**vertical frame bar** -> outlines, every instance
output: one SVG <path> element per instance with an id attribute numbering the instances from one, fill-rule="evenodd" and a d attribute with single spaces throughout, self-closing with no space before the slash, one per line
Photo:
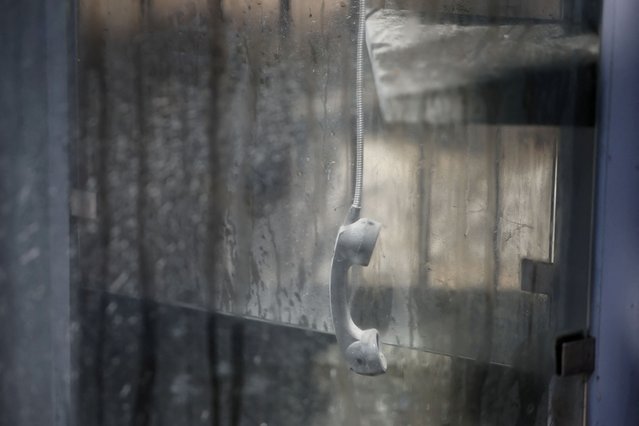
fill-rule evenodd
<path id="1" fill-rule="evenodd" d="M 0 26 L 0 423 L 14 425 L 72 425 L 71 369 L 72 365 L 70 340 L 71 320 L 69 253 L 68 147 L 71 138 L 70 91 L 73 75 L 69 70 L 74 62 L 72 44 L 74 37 L 73 1 L 40 0 L 23 2 L 2 1 Z"/>
<path id="2" fill-rule="evenodd" d="M 595 371 L 589 382 L 588 397 L 588 424 L 593 425 L 612 425 L 619 426 L 639 424 L 639 119 L 639 27 L 639 3 L 635 0 L 604 0 L 602 14 L 599 104 L 598 167 L 592 305 L 591 316 L 592 333 L 597 339 Z"/>

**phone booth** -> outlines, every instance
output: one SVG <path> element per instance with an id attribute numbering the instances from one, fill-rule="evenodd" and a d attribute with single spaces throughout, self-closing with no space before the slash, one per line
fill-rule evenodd
<path id="1" fill-rule="evenodd" d="M 0 177 L 0 320 L 0 424 L 23 425 L 518 425 L 634 425 L 637 421 L 639 330 L 637 272 L 638 132 L 639 64 L 633 18 L 639 11 L 631 0 L 450 1 L 365 0 L 71 0 L 62 3 L 34 2 L 11 6 L 3 18 Z"/>

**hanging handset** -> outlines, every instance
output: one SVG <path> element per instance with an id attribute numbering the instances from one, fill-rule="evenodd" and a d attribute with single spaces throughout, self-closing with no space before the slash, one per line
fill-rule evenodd
<path id="1" fill-rule="evenodd" d="M 360 212 L 362 204 L 364 135 L 363 108 L 363 59 L 366 12 L 366 0 L 359 0 L 359 19 L 357 43 L 356 89 L 356 152 L 355 175 L 353 203 L 343 224 L 338 231 L 331 267 L 331 273 L 329 287 L 330 291 L 331 309 L 334 327 L 340 349 L 352 370 L 359 374 L 372 376 L 382 374 L 386 371 L 387 365 L 385 357 L 380 351 L 379 334 L 376 329 L 361 330 L 353 321 L 350 312 L 348 297 L 348 272 L 352 265 L 368 266 L 381 228 L 380 223 L 367 219 L 360 219 Z"/>
<path id="2" fill-rule="evenodd" d="M 345 222 L 340 228 L 337 236 L 331 268 L 330 285 L 331 313 L 339 347 L 351 370 L 359 374 L 372 376 L 382 374 L 387 370 L 387 362 L 380 349 L 379 334 L 376 329 L 361 330 L 352 320 L 348 300 L 348 273 L 351 266 L 355 265 L 368 266 L 381 228 L 380 223 L 364 218 L 359 218 L 359 207 L 352 206 Z"/>
<path id="3" fill-rule="evenodd" d="M 348 273 L 352 265 L 368 266 L 381 228 L 380 223 L 359 217 L 362 204 L 364 131 L 363 114 L 363 53 L 366 11 L 365 0 L 359 0 L 359 24 L 357 44 L 356 93 L 356 152 L 355 175 L 353 203 L 343 224 L 339 229 L 335 245 L 329 286 L 333 323 L 339 347 L 351 370 L 359 374 L 372 376 L 382 374 L 386 371 L 387 362 L 380 350 L 379 334 L 376 329 L 361 330 L 353 321 L 350 312 L 348 297 Z"/>

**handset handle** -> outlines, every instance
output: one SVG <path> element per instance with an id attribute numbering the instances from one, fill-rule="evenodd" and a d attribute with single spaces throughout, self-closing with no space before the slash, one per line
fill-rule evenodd
<path id="1" fill-rule="evenodd" d="M 331 313 L 339 347 L 351 370 L 359 374 L 372 376 L 385 373 L 387 366 L 386 359 L 380 349 L 379 334 L 376 329 L 361 330 L 352 320 L 348 299 L 348 271 L 352 265 L 368 266 L 382 225 L 375 221 L 363 218 L 359 220 L 359 208 L 353 207 L 349 212 L 345 222 L 340 228 L 336 240 L 331 269 L 330 285 Z"/>

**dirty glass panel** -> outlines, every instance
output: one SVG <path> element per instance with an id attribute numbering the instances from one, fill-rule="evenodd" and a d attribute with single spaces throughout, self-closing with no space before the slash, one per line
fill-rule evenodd
<path id="1" fill-rule="evenodd" d="M 174 1 L 83 0 L 79 1 L 78 136 L 72 155 L 73 279 L 87 316 L 79 333 L 82 368 L 95 374 L 80 377 L 87 390 L 86 417 L 121 425 L 121 416 L 170 419 L 171 405 L 156 405 L 165 399 L 184 408 L 189 424 L 218 424 L 225 419 L 238 424 L 543 424 L 553 410 L 557 389 L 569 389 L 577 396 L 583 388 L 552 379 L 553 340 L 559 333 L 587 327 L 587 295 L 592 183 L 595 71 L 598 52 L 597 9 L 591 2 L 463 2 L 379 1 L 368 4 L 364 74 L 365 147 L 363 215 L 383 224 L 370 266 L 351 271 L 351 311 L 357 325 L 379 329 L 389 363 L 388 376 L 376 379 L 350 377 L 336 355 L 328 285 L 335 238 L 351 203 L 354 173 L 355 47 L 359 3 L 338 0 Z M 251 417 L 247 400 L 268 406 L 266 394 L 281 383 L 294 383 L 289 389 L 314 388 L 303 408 L 280 412 L 285 420 Z M 266 357 L 281 369 L 289 359 L 297 366 L 283 375 L 259 372 Z M 133 367 L 121 350 L 125 346 L 140 363 Z M 174 364 L 187 351 L 194 363 Z M 176 349 L 193 332 L 195 341 Z M 165 371 L 164 359 L 178 372 Z M 120 365 L 136 369 L 131 376 Z M 304 329 L 280 329 L 280 324 Z"/>
<path id="2" fill-rule="evenodd" d="M 82 292 L 79 334 L 83 343 L 78 350 L 79 362 L 77 420 L 83 425 L 162 424 L 197 425 L 387 425 L 537 425 L 545 424 L 551 391 L 535 372 L 476 362 L 397 347 L 387 347 L 385 351 L 391 362 L 385 375 L 372 378 L 353 374 L 344 364 L 333 337 L 327 334 L 222 316 L 188 308 L 154 304 L 144 300 L 111 295 L 105 299 L 103 293 Z M 152 316 L 155 326 L 152 340 L 148 339 L 139 313 L 144 310 Z"/>
<path id="3" fill-rule="evenodd" d="M 85 1 L 81 3 L 81 137 L 76 152 L 75 191 L 80 219 L 77 225 L 79 274 L 82 285 L 115 293 L 192 306 L 332 332 L 327 284 L 335 232 L 350 202 L 352 153 L 354 3 L 299 1 L 289 2 L 143 3 Z M 494 15 L 468 9 L 457 15 L 410 4 L 390 3 L 382 9 L 372 9 L 367 24 L 366 102 L 365 213 L 383 223 L 382 239 L 371 268 L 365 270 L 353 297 L 363 317 L 373 315 L 387 342 L 474 358 L 476 343 L 452 342 L 456 333 L 471 335 L 477 323 L 494 329 L 495 361 L 508 363 L 514 346 L 528 338 L 526 329 L 536 332 L 548 326 L 547 294 L 521 291 L 521 259 L 553 262 L 558 144 L 580 143 L 561 129 L 570 124 L 586 124 L 593 105 L 577 105 L 577 98 L 593 90 L 588 68 L 596 61 L 597 36 L 581 27 L 567 25 L 550 4 L 514 12 L 498 8 Z M 360 292 L 366 305 L 372 296 L 378 309 L 359 308 Z"/>
<path id="4" fill-rule="evenodd" d="M 85 21 L 86 41 L 83 75 L 82 136 L 78 153 L 85 160 L 77 172 L 87 198 L 94 197 L 98 213 L 78 226 L 80 270 L 86 271 L 85 285 L 113 292 L 156 299 L 330 330 L 326 272 L 333 244 L 335 225 L 339 224 L 349 193 L 351 78 L 350 9 L 343 3 L 296 2 L 286 11 L 280 11 L 277 2 L 179 5 L 155 3 L 149 10 L 136 5 L 86 1 L 80 19 Z"/>

